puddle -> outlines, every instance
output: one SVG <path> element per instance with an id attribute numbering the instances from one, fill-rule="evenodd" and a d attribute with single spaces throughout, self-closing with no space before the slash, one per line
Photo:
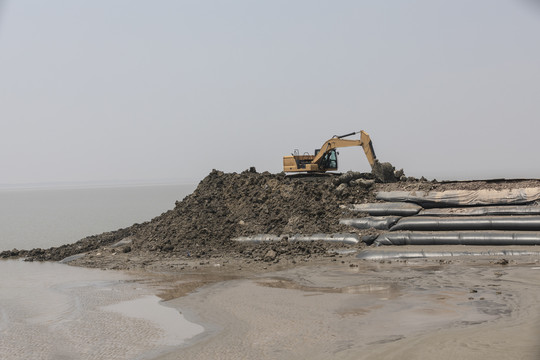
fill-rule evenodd
<path id="1" fill-rule="evenodd" d="M 161 345 L 174 346 L 181 345 L 185 340 L 203 332 L 204 328 L 199 325 L 186 320 L 182 314 L 177 310 L 160 304 L 161 299 L 154 295 L 149 295 L 141 298 L 130 300 L 107 306 L 100 308 L 106 311 L 116 312 L 129 317 L 148 321 L 156 326 L 161 332 L 160 338 L 157 342 Z"/>

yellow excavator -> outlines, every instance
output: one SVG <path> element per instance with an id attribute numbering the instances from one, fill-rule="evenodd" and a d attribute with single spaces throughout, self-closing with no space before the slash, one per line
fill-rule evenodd
<path id="1" fill-rule="evenodd" d="M 317 172 L 336 171 L 338 167 L 338 162 L 336 148 L 356 146 L 362 146 L 371 167 L 375 166 L 376 158 L 370 137 L 364 130 L 358 132 L 354 132 L 339 136 L 334 136 L 323 144 L 320 149 L 316 149 L 314 155 L 305 154 L 300 156 L 297 149 L 291 156 L 283 156 L 283 172 Z M 360 140 L 343 139 L 346 137 L 352 136 L 360 133 Z"/>
<path id="2" fill-rule="evenodd" d="M 369 134 L 362 130 L 357 132 L 354 132 L 339 136 L 334 136 L 323 144 L 320 149 L 316 149 L 313 155 L 309 154 L 300 155 L 297 149 L 292 155 L 283 157 L 283 171 L 286 173 L 304 172 L 311 173 L 323 173 L 327 171 L 336 171 L 338 168 L 337 148 L 356 146 L 361 146 L 364 151 L 375 177 L 384 182 L 395 181 L 394 176 L 394 168 L 388 163 L 381 163 L 377 160 Z M 357 134 L 360 134 L 360 139 L 356 140 L 348 139 L 343 139 Z"/>

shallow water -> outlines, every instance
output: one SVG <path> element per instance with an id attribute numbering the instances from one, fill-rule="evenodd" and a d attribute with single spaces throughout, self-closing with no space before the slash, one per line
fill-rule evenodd
<path id="1" fill-rule="evenodd" d="M 486 261 L 477 261 L 443 263 L 423 259 L 404 262 L 358 262 L 355 267 L 337 263 L 325 266 L 300 266 L 287 270 L 262 274 L 253 279 L 234 280 L 205 287 L 190 295 L 172 300 L 171 304 L 193 310 L 204 321 L 227 330 L 203 342 L 164 356 L 160 360 L 261 358 L 268 359 L 424 359 L 445 360 L 449 359 L 486 360 L 520 359 L 535 360 L 540 359 L 540 305 L 540 273 L 537 259 L 516 264 L 500 265 Z"/>
<path id="2" fill-rule="evenodd" d="M 202 332 L 203 328 L 186 320 L 181 313 L 172 308 L 161 305 L 153 290 L 138 279 L 121 272 L 78 268 L 56 263 L 28 263 L 12 260 L 0 261 L 0 316 L 0 342 L 1 358 L 5 360 L 26 359 L 140 359 L 149 358 L 183 344 L 190 338 Z"/>

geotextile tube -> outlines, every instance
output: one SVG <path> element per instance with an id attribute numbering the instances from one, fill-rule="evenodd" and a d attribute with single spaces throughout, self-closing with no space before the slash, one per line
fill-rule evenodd
<path id="1" fill-rule="evenodd" d="M 320 241 L 341 243 L 348 244 L 357 244 L 360 240 L 358 234 L 342 233 L 338 233 L 334 234 L 324 234 L 302 235 L 298 234 L 294 235 L 281 235 L 281 236 L 269 234 L 261 234 L 249 236 L 239 237 L 232 239 L 234 241 L 240 242 L 257 243 L 266 242 L 287 240 L 291 242 L 298 241 Z"/>
<path id="2" fill-rule="evenodd" d="M 316 234 L 312 235 L 296 235 L 289 238 L 289 241 L 317 241 L 334 242 L 348 244 L 357 244 L 360 240 L 358 234 Z"/>
<path id="3" fill-rule="evenodd" d="M 522 188 L 520 189 L 514 189 L 494 190 L 490 189 L 476 190 L 450 190 L 439 192 L 433 191 L 429 192 L 421 191 L 399 191 L 379 192 L 376 196 L 377 200 L 382 200 L 390 202 L 410 202 L 418 204 L 424 207 L 440 207 L 463 206 L 494 205 L 501 205 L 524 204 L 533 202 L 540 199 L 540 188 Z"/>
<path id="4" fill-rule="evenodd" d="M 452 208 L 435 208 L 422 210 L 416 215 L 423 216 L 478 216 L 501 215 L 540 215 L 540 206 L 536 205 L 519 205 L 513 206 L 482 206 L 474 207 Z"/>
<path id="5" fill-rule="evenodd" d="M 339 223 L 345 225 L 351 226 L 358 229 L 370 229 L 372 228 L 382 230 L 387 230 L 397 223 L 401 216 L 386 216 L 384 217 L 368 217 L 360 218 L 344 219 L 340 219 Z"/>
<path id="6" fill-rule="evenodd" d="M 365 250 L 358 254 L 355 258 L 366 260 L 378 260 L 401 259 L 429 258 L 438 257 L 450 257 L 473 256 L 540 256 L 540 251 L 505 250 L 473 251 L 396 251 L 385 251 L 373 250 Z"/>
<path id="7" fill-rule="evenodd" d="M 418 214 L 422 208 L 421 206 L 415 204 L 399 202 L 389 202 L 385 203 L 374 203 L 354 204 L 344 207 L 349 210 L 357 212 L 364 212 L 370 215 L 375 216 L 385 216 L 389 215 L 402 216 L 410 216 Z"/>
<path id="8" fill-rule="evenodd" d="M 400 231 L 404 230 L 423 231 L 465 230 L 517 230 L 540 231 L 540 216 L 474 216 L 468 217 L 464 216 L 448 217 L 438 217 L 418 216 L 403 218 L 397 222 L 397 224 L 391 227 L 390 231 Z"/>
<path id="9" fill-rule="evenodd" d="M 406 231 L 402 232 L 391 232 L 380 235 L 374 242 L 375 246 L 384 245 L 540 245 L 540 232 L 489 231 L 468 231 L 430 232 L 415 232 Z"/>

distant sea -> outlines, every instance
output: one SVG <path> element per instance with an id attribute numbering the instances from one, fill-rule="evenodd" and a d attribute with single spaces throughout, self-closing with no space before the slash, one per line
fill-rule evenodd
<path id="1" fill-rule="evenodd" d="M 177 200 L 181 200 L 197 187 L 193 183 L 182 185 L 165 185 L 114 187 L 47 189 L 10 189 L 0 190 L 0 250 L 46 248 L 75 242 L 87 236 L 114 230 L 150 220 L 168 210 L 173 209 Z"/>

